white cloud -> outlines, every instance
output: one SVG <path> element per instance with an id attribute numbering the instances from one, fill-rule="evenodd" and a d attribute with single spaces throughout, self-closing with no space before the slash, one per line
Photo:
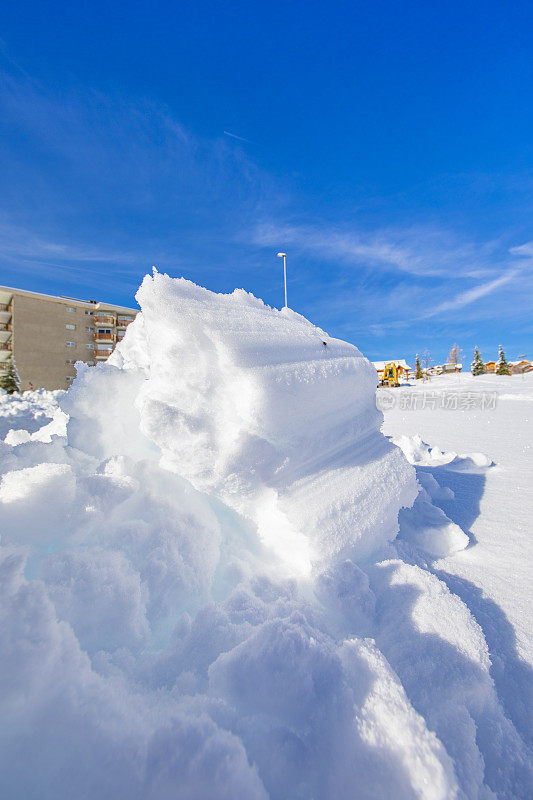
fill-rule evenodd
<path id="1" fill-rule="evenodd" d="M 514 269 L 507 272 L 498 278 L 478 285 L 468 290 L 458 294 L 450 300 L 442 303 L 437 306 L 424 315 L 425 318 L 437 315 L 447 311 L 458 309 L 470 304 L 490 294 L 499 288 L 510 282 L 520 274 L 522 270 Z"/>
<path id="2" fill-rule="evenodd" d="M 522 245 L 510 248 L 510 253 L 515 256 L 528 259 L 533 259 L 533 241 L 529 241 Z"/>
<path id="3" fill-rule="evenodd" d="M 281 246 L 293 245 L 298 251 L 346 264 L 363 265 L 375 267 L 388 271 L 400 272 L 418 276 L 448 276 L 451 269 L 465 276 L 486 276 L 494 273 L 494 253 L 499 245 L 495 242 L 476 243 L 469 241 L 458 241 L 454 233 L 427 226 L 415 226 L 403 228 L 386 228 L 365 232 L 345 226 L 295 225 L 279 225 L 268 223 L 257 226 L 252 237 L 255 243 L 263 245 L 277 243 Z"/>

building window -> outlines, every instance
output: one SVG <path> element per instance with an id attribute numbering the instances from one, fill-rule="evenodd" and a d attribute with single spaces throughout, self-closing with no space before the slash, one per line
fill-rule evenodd
<path id="1" fill-rule="evenodd" d="M 85 310 L 85 315 L 89 315 L 92 316 L 94 312 L 93 311 Z"/>
<path id="2" fill-rule="evenodd" d="M 75 348 L 76 346 L 76 342 L 68 341 L 65 342 L 66 346 L 69 347 Z"/>
<path id="3" fill-rule="evenodd" d="M 76 312 L 76 308 L 74 307 L 66 307 L 66 311 L 71 313 L 75 313 Z"/>
<path id="4" fill-rule="evenodd" d="M 69 381 L 73 381 L 75 378 L 75 376 L 68 375 L 67 377 L 66 375 L 66 380 Z"/>
<path id="5" fill-rule="evenodd" d="M 74 359 L 67 359 L 65 362 L 66 365 L 72 365 L 76 363 L 76 360 Z"/>
<path id="6" fill-rule="evenodd" d="M 88 326 L 86 326 L 86 332 L 93 333 L 94 333 L 94 327 Z"/>
<path id="7" fill-rule="evenodd" d="M 74 324 L 66 324 L 66 329 L 71 330 L 76 330 L 76 325 Z"/>
<path id="8" fill-rule="evenodd" d="M 92 350 L 94 349 L 94 344 L 90 343 L 92 344 L 86 344 L 86 348 Z"/>

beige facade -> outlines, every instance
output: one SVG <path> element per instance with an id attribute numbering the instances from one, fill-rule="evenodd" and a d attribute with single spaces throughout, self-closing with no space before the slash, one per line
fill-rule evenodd
<path id="1" fill-rule="evenodd" d="M 74 364 L 78 361 L 94 364 L 107 358 L 124 334 L 128 324 L 135 318 L 139 310 L 93 301 L 86 301 L 63 297 L 57 297 L 0 286 L 0 370 L 5 370 L 12 360 L 21 379 L 21 391 L 33 388 L 67 389 L 76 375 Z"/>

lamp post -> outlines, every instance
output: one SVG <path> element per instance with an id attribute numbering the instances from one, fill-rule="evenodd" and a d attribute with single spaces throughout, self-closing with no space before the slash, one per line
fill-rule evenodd
<path id="1" fill-rule="evenodd" d="M 284 253 L 279 252 L 277 255 L 278 257 L 283 258 L 284 278 L 285 303 L 285 308 L 289 307 L 288 306 L 287 301 L 287 289 L 286 268 L 286 254 Z"/>

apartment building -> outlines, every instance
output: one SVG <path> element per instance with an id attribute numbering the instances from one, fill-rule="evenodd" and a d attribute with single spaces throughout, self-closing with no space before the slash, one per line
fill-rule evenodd
<path id="1" fill-rule="evenodd" d="M 139 310 L 95 301 L 85 301 L 67 297 L 47 295 L 8 287 L 0 286 L 0 370 L 6 370 L 10 362 L 14 362 L 21 381 L 21 391 L 33 388 L 67 389 L 74 379 L 76 372 L 74 365 L 76 361 L 82 361 L 92 365 L 107 358 L 124 335 L 127 327 L 135 318 Z"/>

